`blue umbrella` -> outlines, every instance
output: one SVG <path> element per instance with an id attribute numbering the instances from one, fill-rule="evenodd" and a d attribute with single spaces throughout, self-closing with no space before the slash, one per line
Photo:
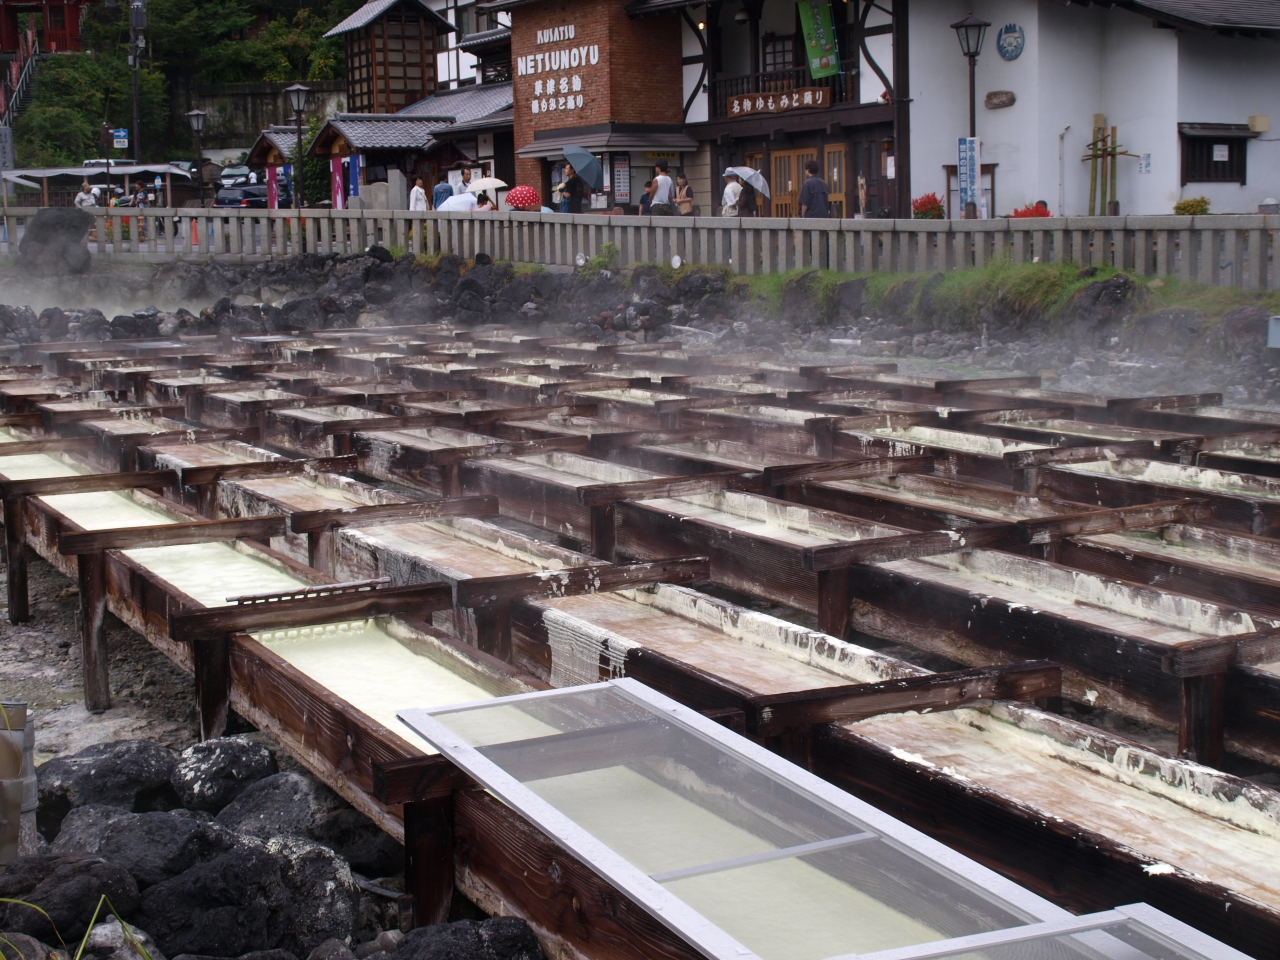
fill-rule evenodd
<path id="1" fill-rule="evenodd" d="M 598 159 L 589 151 L 584 148 L 576 146 L 569 146 L 564 148 L 564 158 L 574 169 L 577 174 L 595 190 L 603 190 L 603 169 Z"/>

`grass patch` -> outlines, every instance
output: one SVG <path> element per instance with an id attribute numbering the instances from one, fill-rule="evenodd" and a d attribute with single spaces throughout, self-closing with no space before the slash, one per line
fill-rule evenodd
<path id="1" fill-rule="evenodd" d="M 1166 277 L 1159 281 L 1149 278 L 1141 278 L 1148 291 L 1148 306 L 1151 311 L 1168 308 L 1182 308 L 1195 309 L 1209 317 L 1216 318 L 1237 307 L 1256 305 L 1280 314 L 1280 291 L 1252 291 L 1231 287 L 1220 287 L 1184 281 L 1171 277 Z"/>

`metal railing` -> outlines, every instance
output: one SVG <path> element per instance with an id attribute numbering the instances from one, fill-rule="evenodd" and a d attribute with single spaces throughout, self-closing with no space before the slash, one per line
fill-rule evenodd
<path id="1" fill-rule="evenodd" d="M 644 262 L 668 263 L 674 255 L 689 263 L 727 266 L 740 273 L 754 274 L 818 268 L 849 273 L 888 271 L 920 273 L 960 269 L 1000 260 L 1118 267 L 1146 276 L 1169 276 L 1208 284 L 1255 289 L 1280 289 L 1279 216 L 1247 215 L 1005 219 L 962 221 L 613 216 L 522 213 L 450 213 L 361 210 L 297 210 L 149 209 L 141 214 L 117 208 L 91 210 L 96 222 L 88 244 L 94 257 L 116 260 L 225 259 L 253 260 L 309 253 L 357 254 L 375 243 L 414 254 L 452 252 L 468 258 L 482 251 L 497 259 L 572 268 L 579 254 L 594 256 L 608 243 L 616 247 L 619 267 Z M 12 255 L 35 208 L 7 208 L 0 250 Z"/>
<path id="2" fill-rule="evenodd" d="M 4 81 L 3 96 L 0 100 L 0 126 L 11 127 L 24 108 L 24 103 L 39 67 L 39 51 L 38 42 L 29 30 L 26 43 L 20 43 L 16 62 L 11 65 L 18 73 L 16 79 L 10 78 Z"/>

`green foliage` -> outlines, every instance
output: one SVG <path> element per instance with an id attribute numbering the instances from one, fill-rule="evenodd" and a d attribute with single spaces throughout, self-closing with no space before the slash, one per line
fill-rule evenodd
<path id="1" fill-rule="evenodd" d="M 304 179 L 303 190 L 306 203 L 312 206 L 331 200 L 330 163 L 326 158 L 307 158 L 303 163 L 302 171 Z M 326 122 L 326 118 L 312 116 L 304 127 L 303 142 L 303 149 L 307 150 Z"/>
<path id="2" fill-rule="evenodd" d="M 1210 214 L 1210 200 L 1205 197 L 1183 199 L 1174 205 L 1174 215 L 1187 216 L 1200 216 Z"/>
<path id="3" fill-rule="evenodd" d="M 578 272 L 590 277 L 598 276 L 602 271 L 613 269 L 620 255 L 620 249 L 612 242 L 605 242 L 596 255 L 588 259 L 584 265 L 578 268 Z"/>

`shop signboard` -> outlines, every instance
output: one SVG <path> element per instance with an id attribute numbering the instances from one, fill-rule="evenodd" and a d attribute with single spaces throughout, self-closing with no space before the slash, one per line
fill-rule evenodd
<path id="1" fill-rule="evenodd" d="M 831 102 L 829 89 L 825 87 L 805 87 L 778 94 L 759 93 L 755 94 L 732 95 L 728 99 L 729 116 L 737 117 L 760 113 L 774 114 L 799 109 L 826 108 Z"/>
<path id="2" fill-rule="evenodd" d="M 798 7 L 807 61 L 811 78 L 815 80 L 840 74 L 840 62 L 830 0 L 799 0 Z"/>
<path id="3" fill-rule="evenodd" d="M 971 202 L 976 208 L 980 208 L 982 203 L 981 186 L 981 154 L 979 138 L 961 137 L 958 142 L 958 159 L 957 174 L 960 210 L 964 211 Z"/>
<path id="4" fill-rule="evenodd" d="M 560 26 L 536 31 L 537 52 L 516 57 L 515 63 L 517 77 L 536 76 L 533 83 L 532 96 L 529 100 L 529 113 L 534 114 L 582 110 L 590 98 L 593 69 L 601 62 L 599 44 L 582 44 L 577 42 L 576 24 L 565 24 Z"/>
<path id="5" fill-rule="evenodd" d="M 613 168 L 614 200 L 616 204 L 629 204 L 631 200 L 631 175 L 629 154 L 613 157 Z"/>

